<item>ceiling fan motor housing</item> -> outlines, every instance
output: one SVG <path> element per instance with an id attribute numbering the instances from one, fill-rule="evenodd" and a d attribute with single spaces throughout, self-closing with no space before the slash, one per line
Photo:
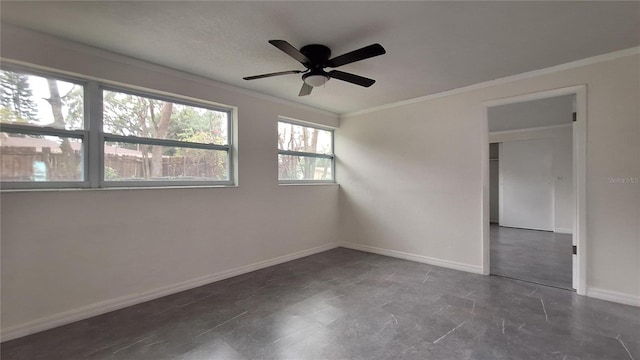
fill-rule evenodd
<path id="1" fill-rule="evenodd" d="M 310 70 L 308 73 L 303 74 L 302 79 L 308 86 L 316 87 L 324 85 L 330 78 L 328 74 L 323 70 L 331 55 L 331 50 L 326 46 L 319 44 L 309 44 L 301 48 L 300 52 L 306 56 L 311 62 L 302 64 Z"/>
<path id="2" fill-rule="evenodd" d="M 299 51 L 303 54 L 313 63 L 309 64 L 304 64 L 308 69 L 318 68 L 320 69 L 326 67 L 326 64 L 331 56 L 331 50 L 326 46 L 319 44 L 311 44 L 302 47 Z"/>

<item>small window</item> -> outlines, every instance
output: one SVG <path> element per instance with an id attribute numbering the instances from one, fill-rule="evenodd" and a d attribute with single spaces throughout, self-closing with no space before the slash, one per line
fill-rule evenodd
<path id="1" fill-rule="evenodd" d="M 166 185 L 181 184 L 185 185 L 208 184 L 229 184 L 231 180 L 231 159 L 229 135 L 231 111 L 222 109 L 218 109 L 137 94 L 105 89 L 103 93 L 103 172 L 103 181 L 112 186 L 125 186 L 143 184 Z"/>
<path id="2" fill-rule="evenodd" d="M 3 69 L 0 73 L 0 129 L 0 180 L 3 184 L 18 188 L 23 187 L 35 188 L 42 187 L 63 187 L 82 186 L 86 184 L 86 155 L 88 135 L 85 119 L 85 90 L 82 84 L 47 76 L 41 76 Z"/>
<path id="3" fill-rule="evenodd" d="M 285 121 L 279 121 L 278 126 L 278 175 L 280 183 L 325 182 L 334 182 L 333 130 L 327 129 Z"/>

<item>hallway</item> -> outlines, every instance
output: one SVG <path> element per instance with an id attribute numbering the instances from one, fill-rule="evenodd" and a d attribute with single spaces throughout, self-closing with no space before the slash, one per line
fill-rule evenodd
<path id="1" fill-rule="evenodd" d="M 491 274 L 567 289 L 572 289 L 572 235 L 543 231 L 501 227 L 495 224 L 491 224 L 490 234 L 491 240 Z"/>

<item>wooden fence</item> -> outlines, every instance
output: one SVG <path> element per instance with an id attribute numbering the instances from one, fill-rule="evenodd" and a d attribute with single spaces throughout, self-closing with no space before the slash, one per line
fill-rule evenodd
<path id="1" fill-rule="evenodd" d="M 79 150 L 71 153 L 53 153 L 50 148 L 44 147 L 39 151 L 34 147 L 2 147 L 0 151 L 0 180 L 5 181 L 65 181 L 82 179 L 82 154 Z M 219 179 L 225 179 L 227 174 L 226 163 L 226 157 L 216 153 L 206 157 L 172 156 L 163 156 L 162 163 L 162 178 Z M 128 155 L 105 154 L 105 179 L 110 180 L 140 180 L 149 178 L 149 171 L 153 166 L 151 157 L 146 158 Z M 40 167 L 47 169 L 40 173 Z M 145 175 L 145 164 L 147 170 Z"/>
<path id="2" fill-rule="evenodd" d="M 77 151 L 70 153 L 52 153 L 50 148 L 44 146 L 41 151 L 36 151 L 36 147 L 2 147 L 0 151 L 0 178 L 4 181 L 30 181 L 34 180 L 49 181 L 67 181 L 80 180 L 82 177 L 82 154 Z"/>

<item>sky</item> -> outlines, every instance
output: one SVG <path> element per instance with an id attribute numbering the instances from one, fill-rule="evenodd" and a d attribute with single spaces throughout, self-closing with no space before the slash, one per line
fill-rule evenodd
<path id="1" fill-rule="evenodd" d="M 38 124 L 42 126 L 51 125 L 53 122 L 53 117 L 50 104 L 45 99 L 49 98 L 50 94 L 46 78 L 29 75 L 28 78 L 29 84 L 32 91 L 33 99 L 37 106 L 38 116 L 40 120 Z M 81 86 L 79 85 L 63 81 L 57 80 L 60 95 L 63 96 L 69 92 L 74 86 Z M 63 115 L 67 116 L 68 109 L 67 107 L 63 106 Z"/>

